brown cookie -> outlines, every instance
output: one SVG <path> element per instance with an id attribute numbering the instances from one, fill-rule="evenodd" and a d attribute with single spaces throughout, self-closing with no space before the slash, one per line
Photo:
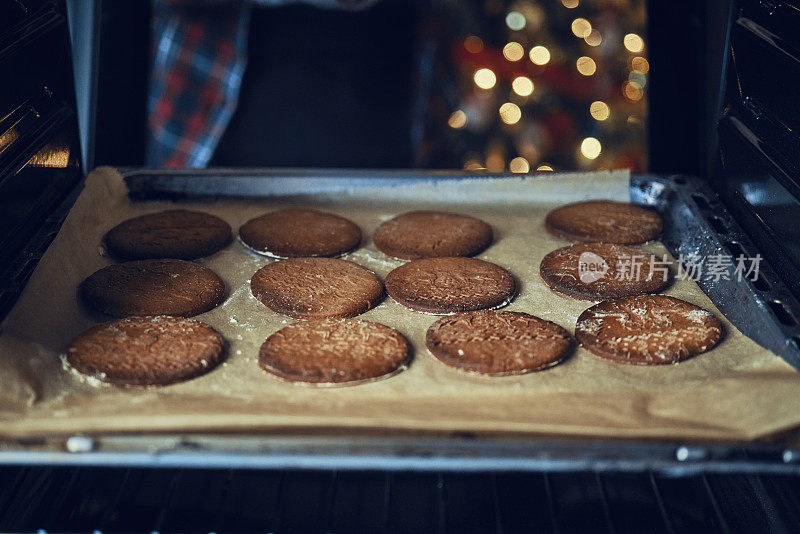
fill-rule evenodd
<path id="1" fill-rule="evenodd" d="M 103 313 L 117 317 L 148 315 L 169 315 L 189 317 L 211 310 L 224 299 L 224 283 L 213 271 L 196 263 L 175 259 L 150 259 L 111 265 L 97 271 L 80 284 L 79 294 L 89 306 Z"/>
<path id="2" fill-rule="evenodd" d="M 622 245 L 603 243 L 587 243 L 560 248 L 546 255 L 540 265 L 540 275 L 547 285 L 556 292 L 578 299 L 597 301 L 640 294 L 657 292 L 665 287 L 669 281 L 669 273 L 665 263 L 654 256 L 633 248 Z"/>
<path id="3" fill-rule="evenodd" d="M 662 220 L 657 213 L 630 204 L 601 200 L 596 200 L 565 205 L 549 212 L 545 220 L 545 229 L 557 237 L 578 242 L 601 242 L 623 244 L 640 244 L 656 238 L 662 233 Z"/>
<path id="4" fill-rule="evenodd" d="M 516 288 L 515 280 L 508 271 L 492 263 L 472 258 L 455 257 L 416 259 L 391 271 L 386 278 L 386 288 L 389 295 L 402 305 L 413 310 L 436 315 L 448 315 L 456 313 L 481 309 L 491 309 L 503 306 L 513 298 Z"/>
<path id="5" fill-rule="evenodd" d="M 710 312 L 677 298 L 661 295 L 641 295 L 613 300 L 604 301 L 589 308 L 580 315 L 576 324 L 575 335 L 580 344 L 596 355 L 613 361 L 641 365 L 655 365 L 676 363 L 712 348 L 721 339 L 722 325 Z"/>
<path id="6" fill-rule="evenodd" d="M 356 248 L 361 240 L 362 234 L 358 226 L 343 217 L 310 209 L 280 209 L 250 220 L 240 228 L 239 233 L 243 242 L 255 252 L 278 258 L 309 257 L 324 257 L 337 256 Z"/>
<path id="7" fill-rule="evenodd" d="M 124 260 L 134 260 L 156 258 L 173 258 L 189 260 L 210 255 L 224 247 L 231 239 L 231 228 L 225 221 L 215 216 L 202 212 L 183 210 L 170 210 L 145 215 L 127 220 L 111 229 L 104 238 L 106 248 L 112 256 Z"/>
<path id="8" fill-rule="evenodd" d="M 326 258 L 291 258 L 267 265 L 256 272 L 251 279 L 251 289 L 253 296 L 269 308 L 284 315 L 297 318 L 343 318 L 355 316 L 365 312 L 377 304 L 383 295 L 383 284 L 375 274 L 361 266 L 345 260 Z"/>
<path id="9" fill-rule="evenodd" d="M 557 364 L 568 354 L 571 344 L 570 336 L 566 330 L 558 325 L 526 313 L 505 311 L 476 311 L 439 319 L 427 330 L 426 343 L 429 350 L 437 359 L 450 366 L 466 371 L 495 376 L 519 374 L 540 370 Z"/>
<path id="10" fill-rule="evenodd" d="M 121 385 L 164 385 L 187 380 L 206 373 L 219 363 L 222 355 L 223 339 L 212 327 L 198 321 L 166 316 L 152 317 L 131 317 L 97 325 L 74 338 L 66 352 L 66 362 L 78 372 L 104 382 Z"/>
<path id="11" fill-rule="evenodd" d="M 286 380 L 324 385 L 360 382 L 388 376 L 403 369 L 409 354 L 409 346 L 404 337 L 396 330 L 381 324 L 359 320 L 347 320 L 327 319 L 296 323 L 285 327 L 268 337 L 261 347 L 259 354 L 259 365 L 263 369 Z"/>
<path id="12" fill-rule="evenodd" d="M 390 256 L 401 259 L 417 259 L 431 257 L 472 256 L 483 250 L 491 244 L 493 237 L 492 227 L 477 218 L 457 214 L 433 211 L 413 211 L 398 216 L 382 224 L 376 231 L 373 237 L 374 244 L 381 251 Z"/>

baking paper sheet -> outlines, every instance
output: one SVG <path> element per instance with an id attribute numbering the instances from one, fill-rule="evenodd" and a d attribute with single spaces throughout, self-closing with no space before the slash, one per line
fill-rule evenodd
<path id="1" fill-rule="evenodd" d="M 157 388 L 96 386 L 63 369 L 60 357 L 72 337 L 101 320 L 76 302 L 76 287 L 83 278 L 111 262 L 100 245 L 104 232 L 129 217 L 177 206 L 166 201 L 131 203 L 119 172 L 103 167 L 89 176 L 86 187 L 0 331 L 0 436 L 15 437 L 87 432 L 257 432 L 317 429 L 392 431 L 396 430 L 488 433 L 520 432 L 552 435 L 753 440 L 800 426 L 800 373 L 723 321 L 726 335 L 718 348 L 675 366 L 637 367 L 604 361 L 579 348 L 560 365 L 538 373 L 505 377 L 473 377 L 436 361 L 424 346 L 425 331 L 438 318 L 409 311 L 388 298 L 360 318 L 383 323 L 401 331 L 415 348 L 409 369 L 388 379 L 351 387 L 315 388 L 289 384 L 258 369 L 257 349 L 268 335 L 294 321 L 270 311 L 250 296 L 249 279 L 258 268 L 275 260 L 253 254 L 236 240 L 222 251 L 199 262 L 215 270 L 227 283 L 228 297 L 220 307 L 197 317 L 218 329 L 227 340 L 227 361 L 205 376 L 180 384 Z M 384 256 L 372 244 L 371 235 L 381 222 L 410 209 L 436 208 L 474 215 L 492 224 L 496 242 L 478 257 L 506 267 L 519 282 L 519 294 L 506 309 L 528 312 L 557 323 L 573 333 L 577 317 L 590 303 L 556 295 L 543 284 L 537 271 L 543 255 L 569 243 L 552 237 L 543 230 L 544 215 L 556 205 L 592 197 L 628 201 L 628 173 L 599 173 L 418 183 L 280 200 L 230 200 L 179 203 L 181 207 L 204 210 L 228 220 L 235 232 L 246 220 L 280 206 L 312 206 L 348 217 L 362 228 L 365 238 L 361 248 L 345 257 L 383 276 L 402 262 Z M 720 314 L 693 281 L 677 281 L 665 292 Z M 655 242 L 645 248 L 660 255 L 666 250 Z"/>

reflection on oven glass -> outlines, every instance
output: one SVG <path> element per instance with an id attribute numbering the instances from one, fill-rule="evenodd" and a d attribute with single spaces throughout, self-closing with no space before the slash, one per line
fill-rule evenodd
<path id="1" fill-rule="evenodd" d="M 70 149 L 69 145 L 61 145 L 54 142 L 44 147 L 35 154 L 28 163 L 30 166 L 37 167 L 64 168 L 68 167 L 70 162 Z"/>

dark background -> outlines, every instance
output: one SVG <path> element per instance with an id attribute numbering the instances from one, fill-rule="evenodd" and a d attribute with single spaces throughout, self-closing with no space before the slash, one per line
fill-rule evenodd
<path id="1" fill-rule="evenodd" d="M 384 0 L 369 10 L 354 14 L 297 6 L 255 10 L 251 27 L 250 60 L 245 76 L 240 106 L 212 162 L 224 166 L 325 166 L 407 168 L 415 166 L 412 115 L 418 71 L 419 36 L 424 34 L 437 13 L 438 1 Z M 648 133 L 649 171 L 708 175 L 715 158 L 715 126 L 720 104 L 719 93 L 728 3 L 695 0 L 684 2 L 650 2 L 648 9 L 648 59 L 654 67 L 648 87 L 650 116 Z M 144 163 L 145 103 L 149 42 L 149 4 L 142 2 L 102 2 L 95 163 L 140 166 Z M 427 163 L 431 167 L 448 167 L 452 163 L 443 159 Z M 378 82 L 380 90 L 365 90 L 368 82 L 372 88 Z"/>

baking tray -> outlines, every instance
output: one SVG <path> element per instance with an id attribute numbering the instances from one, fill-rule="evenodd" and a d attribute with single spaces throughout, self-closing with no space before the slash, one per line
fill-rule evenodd
<path id="1" fill-rule="evenodd" d="M 402 183 L 513 177 L 520 175 L 467 173 L 456 171 L 387 171 L 292 169 L 233 169 L 198 172 L 189 170 L 161 171 L 122 170 L 132 200 L 211 198 L 232 197 L 274 197 L 349 192 L 363 187 L 386 186 Z M 654 209 L 664 218 L 665 230 L 660 240 L 674 257 L 693 255 L 704 257 L 719 254 L 755 257 L 759 249 L 728 213 L 716 194 L 699 178 L 683 175 L 661 176 L 642 174 L 632 176 L 630 182 L 630 202 Z M 796 369 L 800 369 L 800 304 L 767 264 L 762 260 L 757 281 L 730 279 L 717 280 L 702 278 L 696 282 L 726 317 L 744 334 L 780 356 Z"/>
<path id="2" fill-rule="evenodd" d="M 264 436 L 220 435 L 79 436 L 0 443 L 0 463 L 54 463 L 211 466 L 233 466 L 364 469 L 444 469 L 467 470 L 494 469 L 551 469 L 586 468 L 685 470 L 797 470 L 800 451 L 773 444 L 694 444 L 571 439 L 556 441 L 540 438 L 507 436 L 501 439 L 467 435 L 438 436 L 340 435 L 322 432 Z M 124 171 L 126 183 L 132 200 L 244 197 L 287 197 L 357 191 L 361 187 L 471 179 L 508 178 L 505 174 L 467 174 L 456 172 L 313 170 L 236 170 L 200 171 Z M 682 254 L 753 253 L 757 250 L 701 181 L 691 177 L 638 175 L 630 179 L 630 201 L 656 209 L 664 216 L 667 230 L 662 241 L 674 256 Z M 797 367 L 800 361 L 797 344 L 797 303 L 767 266 L 761 264 L 761 284 L 732 280 L 698 281 L 725 316 L 745 334 Z"/>

